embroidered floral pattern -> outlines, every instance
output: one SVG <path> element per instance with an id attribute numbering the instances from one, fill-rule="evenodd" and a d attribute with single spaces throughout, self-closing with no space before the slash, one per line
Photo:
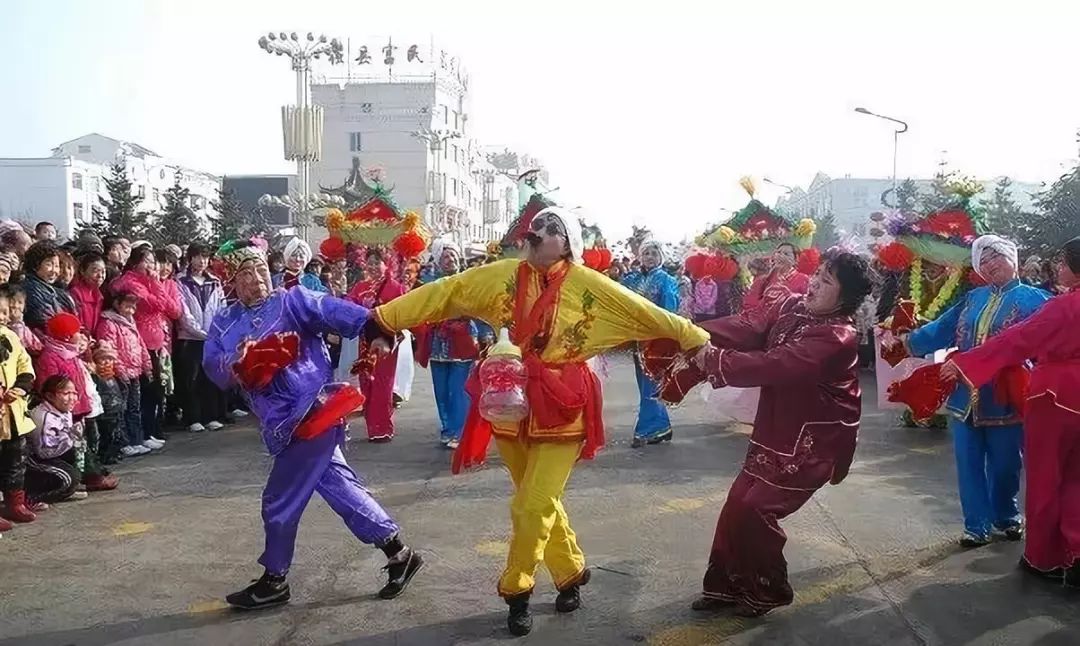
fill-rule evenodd
<path id="1" fill-rule="evenodd" d="M 561 335 L 560 346 L 568 359 L 573 359 L 581 355 L 585 344 L 588 338 L 588 333 L 596 318 L 594 307 L 596 303 L 596 296 L 586 288 L 581 298 L 581 317 Z"/>
<path id="2" fill-rule="evenodd" d="M 821 464 L 812 451 L 815 441 L 812 431 L 806 430 L 802 435 L 791 456 L 784 455 L 752 442 L 749 446 L 744 467 L 747 472 L 763 479 L 774 485 L 787 488 L 812 490 L 822 486 L 821 476 L 828 478 L 828 474 L 819 473 Z M 809 473 L 801 473 L 808 465 Z M 812 461 L 810 465 L 806 464 L 808 460 Z"/>

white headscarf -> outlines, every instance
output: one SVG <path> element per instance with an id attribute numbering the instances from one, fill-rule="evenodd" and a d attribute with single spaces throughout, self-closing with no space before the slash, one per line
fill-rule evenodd
<path id="1" fill-rule="evenodd" d="M 1016 244 L 1011 241 L 996 235 L 989 234 L 981 236 L 974 241 L 971 252 L 973 268 L 978 272 L 981 265 L 981 260 L 984 253 L 990 249 L 1004 256 L 1016 272 L 1019 268 L 1018 259 L 1018 252 Z"/>
<path id="2" fill-rule="evenodd" d="M 579 264 L 583 263 L 584 243 L 580 223 L 576 217 L 569 211 L 560 207 L 548 207 L 539 212 L 535 217 L 550 216 L 557 218 L 561 222 L 566 234 L 568 244 L 571 254 L 572 261 Z"/>
<path id="3" fill-rule="evenodd" d="M 310 262 L 312 258 L 312 252 L 310 247 L 307 242 L 297 237 L 290 240 L 285 247 L 284 254 L 286 261 L 299 255 L 302 257 L 302 269 L 306 267 Z"/>
<path id="4" fill-rule="evenodd" d="M 648 248 L 654 248 L 660 256 L 660 261 L 658 266 L 663 266 L 667 261 L 667 255 L 661 243 L 653 238 L 647 238 L 640 243 L 638 253 L 639 258 Z"/>
<path id="5" fill-rule="evenodd" d="M 433 241 L 431 246 L 432 258 L 434 262 L 437 266 L 441 266 L 442 258 L 445 251 L 452 251 L 456 256 L 459 269 L 463 260 L 461 250 L 458 244 L 448 237 L 442 237 Z"/>

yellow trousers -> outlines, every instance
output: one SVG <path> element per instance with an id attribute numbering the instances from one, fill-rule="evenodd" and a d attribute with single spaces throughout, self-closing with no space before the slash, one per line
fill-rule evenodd
<path id="1" fill-rule="evenodd" d="M 585 558 L 577 542 L 561 500 L 567 481 L 580 453 L 581 443 L 526 443 L 515 440 L 496 438 L 498 449 L 510 473 L 516 492 L 511 502 L 512 534 L 506 566 L 498 585 L 499 594 L 505 598 L 531 591 L 535 584 L 535 572 L 541 561 L 546 565 L 558 589 L 562 590 L 577 583 L 585 569 Z"/>

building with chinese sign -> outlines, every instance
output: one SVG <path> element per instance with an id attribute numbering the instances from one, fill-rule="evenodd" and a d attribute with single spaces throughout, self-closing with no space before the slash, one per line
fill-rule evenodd
<path id="1" fill-rule="evenodd" d="M 363 168 L 381 168 L 399 206 L 423 214 L 430 227 L 439 235 L 451 235 L 465 247 L 481 250 L 488 241 L 500 238 L 517 211 L 516 169 L 507 168 L 503 155 L 489 154 L 471 134 L 468 75 L 456 57 L 429 42 L 412 43 L 384 37 L 346 40 L 346 64 L 316 70 L 311 89 L 312 102 L 322 107 L 324 116 L 321 159 L 312 165 L 313 183 L 323 187 L 337 186 L 350 174 L 355 158 Z"/>

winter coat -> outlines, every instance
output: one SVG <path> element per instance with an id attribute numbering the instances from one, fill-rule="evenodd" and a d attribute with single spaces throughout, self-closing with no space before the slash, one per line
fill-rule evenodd
<path id="1" fill-rule="evenodd" d="M 92 397 L 89 390 L 90 384 L 77 349 L 74 344 L 59 341 L 52 338 L 44 338 L 43 343 L 43 349 L 34 362 L 37 377 L 36 384 L 39 390 L 48 378 L 58 374 L 68 377 L 74 384 L 78 395 L 78 399 L 72 412 L 75 417 L 85 416 L 92 411 Z"/>
<path id="2" fill-rule="evenodd" d="M 30 413 L 34 426 L 29 438 L 29 448 L 32 454 L 38 458 L 45 460 L 60 457 L 83 442 L 82 424 L 74 422 L 74 413 L 62 413 L 46 400 L 37 406 Z"/>
<path id="3" fill-rule="evenodd" d="M 183 311 L 178 323 L 177 338 L 182 340 L 205 341 L 215 315 L 225 307 L 225 297 L 221 282 L 207 274 L 201 284 L 188 274 L 184 273 L 178 280 L 179 291 Z"/>
<path id="4" fill-rule="evenodd" d="M 121 419 L 126 409 L 126 398 L 120 382 L 115 376 L 106 378 L 93 373 L 92 378 L 94 384 L 101 399 L 103 411 L 102 419 L 115 421 Z"/>
<path id="5" fill-rule="evenodd" d="M 150 375 L 152 371 L 152 365 L 148 349 L 134 320 L 127 318 L 112 310 L 107 310 L 102 313 L 95 336 L 99 341 L 109 341 L 117 350 L 116 372 L 118 377 L 126 381 L 137 379 L 143 374 Z"/>
<path id="6" fill-rule="evenodd" d="M 127 271 L 115 280 L 110 286 L 111 293 L 129 292 L 134 294 L 140 298 L 134 317 L 138 330 L 148 350 L 158 351 L 164 349 L 168 351 L 168 344 L 171 337 L 171 324 L 181 316 L 181 302 L 176 282 L 172 280 L 163 280 L 132 271 Z"/>
<path id="7" fill-rule="evenodd" d="M 100 288 L 86 282 L 80 277 L 76 277 L 68 288 L 77 308 L 77 314 L 80 320 L 83 330 L 91 334 L 95 330 L 103 308 L 104 297 Z"/>
<path id="8" fill-rule="evenodd" d="M 0 325 L 0 384 L 5 390 L 17 388 L 28 394 L 34 389 L 34 372 L 31 359 L 16 334 L 6 327 Z M 17 436 L 25 435 L 33 430 L 34 424 L 27 414 L 27 397 L 19 397 L 9 404 L 0 401 L 0 440 L 10 439 L 12 435 Z"/>
<path id="9" fill-rule="evenodd" d="M 22 285 L 26 293 L 26 307 L 24 315 L 24 322 L 34 330 L 43 330 L 47 321 L 54 315 L 64 311 L 77 315 L 77 310 L 73 299 L 68 291 L 63 287 L 47 283 L 34 274 L 27 274 L 23 279 Z"/>
<path id="10" fill-rule="evenodd" d="M 33 356 L 35 356 L 40 353 L 43 347 L 40 337 L 23 322 L 10 322 L 8 326 L 19 338 L 27 352 Z"/>

